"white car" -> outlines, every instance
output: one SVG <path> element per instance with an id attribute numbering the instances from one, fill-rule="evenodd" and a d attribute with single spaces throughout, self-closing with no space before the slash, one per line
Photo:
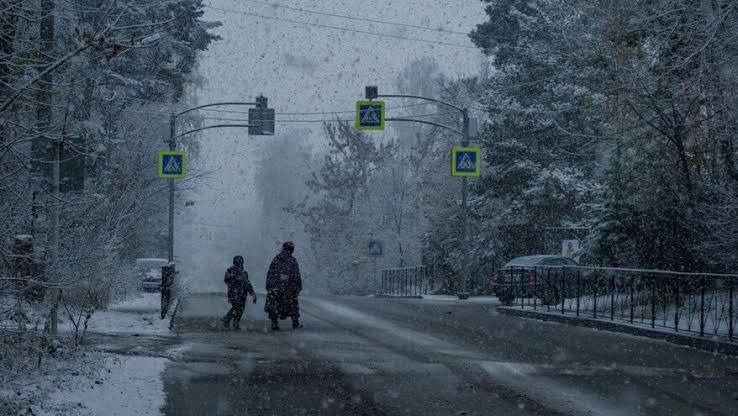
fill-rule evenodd
<path id="1" fill-rule="evenodd" d="M 161 284 L 161 279 L 162 267 L 167 265 L 168 263 L 167 259 L 157 258 L 140 258 L 135 260 L 136 266 L 136 272 L 137 278 L 141 279 L 142 289 L 147 292 L 156 292 L 160 290 Z"/>

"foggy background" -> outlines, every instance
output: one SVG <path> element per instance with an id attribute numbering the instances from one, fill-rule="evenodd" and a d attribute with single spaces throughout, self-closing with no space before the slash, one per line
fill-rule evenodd
<path id="1" fill-rule="evenodd" d="M 212 0 L 203 19 L 220 21 L 224 24 L 214 32 L 223 37 L 202 54 L 198 71 L 201 85 L 191 91 L 198 104 L 230 100 L 253 101 L 258 94 L 265 94 L 279 119 L 310 120 L 353 118 L 354 101 L 364 99 L 364 85 L 378 85 L 381 93 L 396 92 L 399 76 L 412 63 L 420 60 L 436 64 L 438 73 L 452 79 L 477 73 L 485 60 L 477 48 L 464 48 L 376 36 L 261 18 L 237 12 L 252 13 L 311 23 L 473 46 L 466 36 L 312 14 L 245 1 Z M 313 160 L 321 161 L 321 123 L 278 123 L 275 136 L 247 136 L 245 129 L 222 129 L 207 131 L 200 135 L 200 152 L 188 166 L 193 173 L 205 174 L 177 202 L 194 201 L 175 220 L 177 260 L 189 274 L 185 277 L 191 290 L 223 290 L 223 273 L 235 254 L 243 254 L 252 282 L 262 289 L 268 263 L 277 252 L 282 241 L 293 240 L 297 246 L 295 254 L 306 277 L 306 291 L 311 291 L 310 264 L 314 259 L 307 258 L 307 240 L 299 223 L 281 208 L 302 199 L 307 191 L 304 182 Z M 303 1 L 280 3 L 294 7 L 359 17 L 365 14 L 378 19 L 440 28 L 467 33 L 485 18 L 482 3 L 458 0 L 452 8 L 448 3 L 428 0 L 379 1 L 342 0 L 338 1 Z M 389 125 L 386 132 L 371 133 L 379 140 L 388 135 L 411 131 L 412 127 Z M 202 112 L 209 117 L 246 118 L 244 113 Z M 343 114 L 296 115 L 283 113 L 350 111 Z M 408 103 L 395 99 L 386 99 L 388 107 Z M 405 72 L 405 83 L 412 83 L 412 73 Z M 231 107 L 226 110 L 247 111 L 242 107 Z M 205 124 L 218 121 L 204 120 Z"/>

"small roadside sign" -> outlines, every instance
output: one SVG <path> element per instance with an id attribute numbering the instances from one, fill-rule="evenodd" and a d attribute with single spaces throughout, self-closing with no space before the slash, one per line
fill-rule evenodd
<path id="1" fill-rule="evenodd" d="M 381 241 L 377 240 L 369 240 L 367 244 L 367 254 L 371 257 L 379 257 L 383 256 L 383 244 Z"/>
<path id="2" fill-rule="evenodd" d="M 179 179 L 186 177 L 186 151 L 160 151 L 158 155 L 158 174 L 160 178 Z"/>
<path id="3" fill-rule="evenodd" d="M 384 130 L 385 124 L 385 105 L 384 101 L 356 101 L 356 130 Z"/>
<path id="4" fill-rule="evenodd" d="M 562 256 L 567 257 L 574 257 L 576 253 L 580 250 L 580 240 L 562 240 Z"/>
<path id="5" fill-rule="evenodd" d="M 452 148 L 451 169 L 451 175 L 459 177 L 479 177 L 481 172 L 481 148 L 476 146 L 466 147 L 455 146 Z"/>

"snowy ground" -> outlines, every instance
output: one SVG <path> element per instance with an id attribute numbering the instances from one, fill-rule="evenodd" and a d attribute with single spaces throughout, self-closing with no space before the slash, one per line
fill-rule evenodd
<path id="1" fill-rule="evenodd" d="M 108 333 L 169 334 L 169 316 L 163 320 L 159 317 L 160 305 L 160 295 L 156 293 L 138 293 L 126 300 L 111 304 L 107 310 L 99 310 L 94 312 L 88 324 L 88 332 Z M 0 302 L 0 329 L 15 329 L 17 324 L 11 320 L 10 314 L 15 303 L 11 298 L 2 298 Z M 45 316 L 44 311 L 37 310 L 24 303 L 23 307 L 28 321 L 26 325 L 30 329 L 42 329 Z M 66 311 L 62 309 L 59 314 L 59 327 L 61 332 L 73 332 L 74 328 Z"/>
<path id="2" fill-rule="evenodd" d="M 68 388 L 59 388 L 52 392 L 42 406 L 32 406 L 33 415 L 66 415 L 137 416 L 159 415 L 165 400 L 161 375 L 168 360 L 163 358 L 138 356 L 124 357 L 105 353 L 103 366 L 107 369 L 96 378 L 81 381 Z"/>
<path id="3" fill-rule="evenodd" d="M 470 297 L 466 300 L 460 300 L 457 296 L 449 295 L 424 295 L 422 300 L 427 301 L 448 302 L 471 303 L 480 303 L 499 304 L 497 297 L 491 296 L 478 296 Z"/>
<path id="4" fill-rule="evenodd" d="M 412 299 L 413 301 L 436 302 L 455 302 L 463 304 L 466 303 L 482 303 L 499 305 L 500 303 L 496 296 L 474 296 L 462 301 L 455 295 L 422 295 L 416 298 L 410 297 L 386 295 L 387 296 L 382 296 L 368 295 L 367 297 L 373 298 L 376 297 L 381 298 Z"/>
<path id="5" fill-rule="evenodd" d="M 127 300 L 113 304 L 105 311 L 96 311 L 89 322 L 88 331 L 93 332 L 110 333 L 169 334 L 169 316 L 162 320 L 159 315 L 160 307 L 160 295 L 156 293 L 141 293 Z"/>
<path id="6" fill-rule="evenodd" d="M 142 356 L 126 356 L 84 349 L 74 350 L 69 335 L 75 330 L 65 311 L 61 311 L 59 324 L 63 351 L 46 357 L 40 369 L 33 366 L 17 367 L 15 371 L 25 374 L 23 378 L 13 377 L 0 387 L 0 415 L 12 408 L 2 409 L 4 402 L 23 410 L 23 414 L 44 415 L 117 415 L 121 416 L 148 415 L 158 415 L 165 399 L 161 379 L 161 374 L 168 360 L 160 357 Z M 159 293 L 139 293 L 130 298 L 113 304 L 107 310 L 94 312 L 88 324 L 88 337 L 103 335 L 109 337 L 148 335 L 164 336 L 169 334 L 169 316 L 162 320 L 159 315 Z M 44 315 L 28 306 L 26 312 L 29 318 L 29 329 L 41 329 L 37 323 Z M 16 324 L 7 319 L 0 323 L 0 328 L 13 329 Z M 7 414 L 16 414 L 14 409 Z"/>

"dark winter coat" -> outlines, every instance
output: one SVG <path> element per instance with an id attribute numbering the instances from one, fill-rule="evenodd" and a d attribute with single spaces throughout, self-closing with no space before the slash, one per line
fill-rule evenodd
<path id="1" fill-rule="evenodd" d="M 289 297 L 297 297 L 302 289 L 302 282 L 298 264 L 295 258 L 287 251 L 281 251 L 272 261 L 269 267 L 266 280 L 266 290 L 280 293 L 281 295 Z"/>
<path id="2" fill-rule="evenodd" d="M 295 258 L 287 251 L 282 251 L 273 259 L 269 267 L 266 279 L 267 300 L 265 304 L 265 311 L 271 315 L 277 314 L 284 318 L 287 315 L 295 317 L 300 315 L 297 308 L 297 298 L 302 289 L 302 282 L 298 264 Z"/>
<path id="3" fill-rule="evenodd" d="M 224 282 L 226 283 L 228 290 L 228 298 L 230 303 L 241 303 L 245 301 L 248 294 L 255 296 L 253 287 L 249 280 L 248 274 L 244 269 L 234 266 L 230 266 L 225 273 Z"/>

